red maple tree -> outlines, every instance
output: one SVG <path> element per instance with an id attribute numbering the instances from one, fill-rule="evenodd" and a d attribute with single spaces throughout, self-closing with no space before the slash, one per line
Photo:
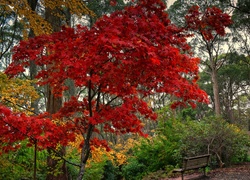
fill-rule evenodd
<path id="1" fill-rule="evenodd" d="M 187 36 L 181 29 L 172 24 L 164 11 L 166 6 L 159 0 L 141 0 L 138 4 L 113 13 L 103 17 L 96 22 L 91 29 L 79 26 L 75 29 L 63 27 L 61 31 L 48 35 L 43 35 L 22 42 L 14 48 L 13 62 L 6 71 L 11 77 L 25 71 L 25 67 L 29 65 L 30 61 L 34 61 L 37 65 L 42 67 L 37 76 L 39 85 L 49 84 L 56 96 L 63 96 L 64 91 L 68 89 L 65 83 L 66 80 L 71 79 L 76 87 L 83 89 L 82 94 L 71 98 L 52 118 L 61 119 L 63 125 L 53 124 L 48 115 L 28 117 L 24 115 L 13 114 L 1 105 L 0 128 L 1 136 L 6 136 L 0 140 L 7 144 L 22 139 L 26 136 L 39 142 L 41 147 L 52 148 L 58 143 L 66 145 L 68 141 L 74 141 L 74 134 L 82 134 L 84 141 L 82 149 L 79 179 L 81 179 L 85 170 L 85 165 L 90 152 L 90 144 L 107 146 L 104 142 L 92 137 L 93 133 L 100 133 L 100 125 L 103 131 L 119 134 L 124 133 L 138 133 L 144 136 L 141 118 L 156 119 L 156 115 L 144 100 L 144 97 L 157 93 L 168 93 L 180 99 L 171 106 L 191 104 L 194 108 L 197 102 L 208 102 L 207 94 L 197 86 L 199 58 L 193 57 L 186 40 Z M 7 135 L 10 130 L 21 131 L 17 134 Z M 45 139 L 50 135 L 49 141 Z"/>
<path id="2" fill-rule="evenodd" d="M 200 7 L 195 5 L 190 8 L 186 16 L 185 17 L 187 25 L 187 28 L 199 32 L 205 40 L 205 41 L 209 41 L 213 40 L 216 35 L 224 36 L 226 34 L 225 29 L 227 27 L 232 24 L 232 22 L 231 18 L 227 13 L 223 13 L 222 10 L 216 7 L 209 7 L 203 12 L 200 11 Z"/>
<path id="3" fill-rule="evenodd" d="M 206 51 L 204 52 L 208 53 L 208 63 L 206 62 L 210 70 L 211 80 L 213 88 L 213 100 L 215 112 L 216 115 L 220 116 L 221 112 L 219 93 L 218 77 L 218 68 L 222 65 L 218 65 L 218 49 L 215 48 L 216 47 L 218 48 L 218 37 L 225 36 L 226 32 L 225 29 L 231 25 L 232 23 L 231 17 L 226 13 L 225 13 L 220 9 L 216 7 L 208 7 L 203 11 L 201 11 L 199 6 L 192 6 L 185 17 L 187 26 L 186 25 L 186 29 L 196 33 L 200 38 L 201 36 L 202 41 L 205 45 Z"/>

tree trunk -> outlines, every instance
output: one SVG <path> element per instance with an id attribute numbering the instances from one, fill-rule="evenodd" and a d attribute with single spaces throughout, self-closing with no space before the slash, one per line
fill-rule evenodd
<path id="1" fill-rule="evenodd" d="M 226 97 L 225 96 L 226 100 L 225 105 L 224 104 L 225 108 L 226 116 L 230 124 L 231 122 L 232 124 L 235 123 L 235 118 L 233 108 L 234 103 L 232 102 L 234 101 L 233 98 L 233 83 L 232 85 L 231 80 L 228 84 L 227 93 L 224 93 Z"/>
<path id="2" fill-rule="evenodd" d="M 85 167 L 90 154 L 91 149 L 90 148 L 90 141 L 93 133 L 94 127 L 94 125 L 90 124 L 89 123 L 88 128 L 86 134 L 86 136 L 83 135 L 84 139 L 84 143 L 81 152 L 81 156 L 80 169 L 79 174 L 77 180 L 82 180 L 85 172 Z M 92 106 L 92 92 L 91 85 L 92 87 L 91 80 L 89 80 L 88 87 L 88 101 L 89 117 L 93 117 Z M 99 97 L 97 101 L 101 100 L 100 99 L 100 97 Z M 98 106 L 96 108 L 98 111 Z M 90 75 L 91 77 L 91 72 Z M 98 102 L 97 104 L 99 104 Z"/>
<path id="3" fill-rule="evenodd" d="M 68 180 L 68 173 L 66 165 L 66 162 L 64 160 L 60 160 L 62 161 L 53 158 L 54 153 L 50 150 L 48 150 L 49 156 L 48 155 L 47 160 L 48 170 L 49 172 L 46 177 L 46 180 Z M 61 155 L 65 155 L 66 153 L 66 149 L 65 147 L 61 147 L 59 151 L 59 152 Z"/>
<path id="4" fill-rule="evenodd" d="M 88 131 L 85 139 L 84 140 L 84 144 L 82 148 L 81 154 L 81 158 L 80 169 L 79 174 L 77 180 L 82 180 L 83 178 L 84 172 L 85 174 L 85 167 L 90 154 L 90 141 L 93 131 L 94 127 L 93 125 L 89 125 Z"/>
<path id="5" fill-rule="evenodd" d="M 49 172 L 47 175 L 46 180 L 68 180 L 68 174 L 66 165 L 65 161 L 61 162 L 61 161 L 52 157 L 56 155 L 50 150 L 48 150 L 49 156 L 48 154 L 47 160 L 47 164 L 49 171 Z M 47 92 L 47 112 L 50 112 L 48 113 L 53 114 L 57 112 L 62 106 L 62 98 L 60 97 L 55 97 L 52 92 L 50 87 L 48 87 Z M 59 151 L 57 152 L 61 155 L 59 156 L 64 156 L 66 153 L 66 148 L 64 147 L 60 147 Z"/>
<path id="6" fill-rule="evenodd" d="M 220 116 L 221 115 L 220 104 L 219 93 L 219 89 L 217 75 L 217 71 L 215 67 L 212 68 L 212 73 L 211 75 L 213 88 L 214 100 L 215 112 L 216 116 Z"/>
<path id="7" fill-rule="evenodd" d="M 46 180 L 68 180 L 68 174 L 66 165 L 65 161 L 61 162 L 53 157 L 54 153 L 50 150 L 48 150 L 49 156 L 48 154 L 47 161 L 47 165 L 49 169 L 50 172 L 53 172 L 47 174 Z M 48 86 L 47 89 L 47 109 L 46 107 L 48 113 L 52 114 L 56 113 L 62 106 L 62 97 L 55 97 L 50 86 Z M 53 15 L 61 12 L 57 8 L 53 9 L 53 10 L 47 7 L 46 6 L 45 15 L 45 20 L 47 21 L 51 24 L 53 32 L 57 32 L 60 31 L 61 27 L 61 19 L 57 16 Z M 66 153 L 66 148 L 61 146 L 58 152 L 60 156 L 64 156 Z M 54 172 L 59 172 L 57 173 L 52 173 Z"/>

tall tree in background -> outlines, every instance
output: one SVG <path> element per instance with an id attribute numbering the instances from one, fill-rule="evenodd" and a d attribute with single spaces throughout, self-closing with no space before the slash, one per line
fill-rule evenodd
<path id="1" fill-rule="evenodd" d="M 221 113 L 229 122 L 238 124 L 242 126 L 248 127 L 247 122 L 246 118 L 248 109 L 245 104 L 249 103 L 249 91 L 246 90 L 249 89 L 249 84 L 248 80 L 242 77 L 249 78 L 246 72 L 247 72 L 249 68 L 249 62 L 247 56 L 249 56 L 249 22 L 248 13 L 249 2 L 244 0 L 240 1 L 206 1 L 207 6 L 209 2 L 213 5 L 218 3 L 219 8 L 220 7 L 228 12 L 231 12 L 232 16 L 233 23 L 228 31 L 229 32 L 226 37 L 222 38 L 217 37 L 217 39 L 214 43 L 214 47 L 217 47 L 216 55 L 217 63 L 217 70 L 219 86 L 219 97 L 221 108 Z M 203 63 L 203 65 L 206 65 L 202 73 L 200 84 L 206 91 L 210 96 L 214 100 L 214 94 L 211 90 L 210 82 L 209 77 L 204 74 L 211 71 L 209 68 L 208 63 Z M 203 48 L 199 45 L 203 44 L 201 42 L 195 39 L 197 49 L 199 50 L 199 56 L 205 59 L 203 60 L 209 59 L 200 53 Z M 176 3 L 174 7 L 178 9 L 177 12 L 185 12 L 184 9 L 178 8 L 180 4 Z M 174 9 L 171 9 L 170 12 L 173 13 Z M 184 20 L 178 22 L 181 22 L 184 24 Z M 193 44 L 193 41 L 190 42 Z M 205 62 L 207 61 L 200 61 Z"/>
<path id="2" fill-rule="evenodd" d="M 67 180 L 68 176 L 67 169 L 65 161 L 61 163 L 58 161 L 53 152 L 51 149 L 47 149 L 49 154 L 47 158 L 47 163 L 49 171 L 47 175 L 46 180 L 57 180 L 55 179 L 62 180 Z M 50 25 L 51 23 L 52 32 L 59 32 L 61 29 L 62 23 L 62 19 L 60 16 L 60 11 L 59 7 L 55 6 L 46 6 L 45 9 L 45 19 Z M 48 112 L 51 116 L 50 118 L 52 119 L 52 115 L 57 113 L 62 106 L 62 96 L 57 96 L 56 98 L 52 92 L 52 88 L 49 84 L 46 87 L 46 97 L 47 101 L 46 106 L 46 112 Z M 65 156 L 66 152 L 66 148 L 63 146 L 59 147 L 58 148 L 58 152 L 61 156 Z M 48 66 L 47 65 L 46 70 L 50 70 L 51 68 L 52 67 Z M 33 64 L 36 66 L 34 62 L 31 61 L 31 64 Z M 61 172 L 58 174 L 56 174 L 56 170 L 57 171 Z"/>
<path id="3" fill-rule="evenodd" d="M 218 72 L 218 81 L 220 93 L 220 98 L 221 104 L 223 108 L 222 114 L 230 123 L 237 124 L 240 126 L 248 129 L 249 122 L 248 121 L 249 109 L 247 105 L 246 105 L 249 100 L 249 87 L 250 81 L 249 83 L 250 76 L 249 71 L 250 73 L 249 58 L 242 54 L 240 55 L 236 53 L 227 53 L 225 54 L 219 55 L 218 60 L 224 62 L 223 66 L 222 66 Z M 208 94 L 212 94 L 212 85 L 210 82 L 210 76 L 205 72 L 210 70 L 204 69 L 205 70 L 199 74 L 201 78 L 199 82 L 200 83 L 200 87 L 204 89 Z"/>
<path id="4" fill-rule="evenodd" d="M 249 84 L 250 86 L 250 61 L 249 57 L 235 53 L 228 54 L 224 54 L 219 57 L 225 59 L 226 62 L 219 72 L 219 85 L 222 93 L 223 104 L 225 109 L 224 116 L 228 119 L 230 123 L 238 124 L 244 128 L 248 127 L 248 121 L 246 117 L 248 116 L 247 111 L 249 110 L 246 105 L 244 108 L 239 108 L 243 105 L 238 104 L 242 99 L 250 97 Z M 238 112 L 237 114 L 233 107 L 237 107 Z"/>
<path id="5" fill-rule="evenodd" d="M 222 41 L 226 41 L 221 37 L 225 35 L 225 28 L 232 24 L 230 16 L 215 6 L 216 4 L 221 7 L 226 7 L 218 1 L 196 1 L 188 2 L 184 3 L 184 9 L 181 3 L 182 2 L 178 1 L 169 9 L 170 16 L 181 26 L 189 29 L 190 31 L 195 33 L 195 35 L 191 41 L 191 44 L 196 48 L 195 51 L 200 53 L 198 55 L 203 58 L 202 64 L 207 66 L 209 70 L 211 76 L 211 80 L 213 85 L 213 103 L 216 116 L 217 115 L 221 115 L 221 108 L 219 94 L 218 79 L 218 71 L 224 63 L 218 59 L 219 55 L 225 51 L 222 47 L 226 44 Z M 178 21 L 174 16 L 174 8 L 177 8 L 177 12 L 180 14 L 185 14 L 186 11 L 185 19 Z M 193 6 L 192 4 L 198 4 Z"/>
<path id="6" fill-rule="evenodd" d="M 208 55 L 208 60 L 209 64 L 208 64 L 211 71 L 211 77 L 213 86 L 213 90 L 215 110 L 215 114 L 219 116 L 221 113 L 219 93 L 218 80 L 218 70 L 221 66 L 220 62 L 221 63 L 218 59 L 219 53 L 218 55 L 219 50 L 218 46 L 216 46 L 215 42 L 219 37 L 220 36 L 224 36 L 225 34 L 225 28 L 232 24 L 232 22 L 228 14 L 222 12 L 219 8 L 215 7 L 209 7 L 204 11 L 206 12 L 200 12 L 199 10 L 199 6 L 193 6 L 191 8 L 186 16 L 187 26 L 187 28 L 193 30 L 198 33 L 201 37 L 202 41 L 204 41 Z"/>

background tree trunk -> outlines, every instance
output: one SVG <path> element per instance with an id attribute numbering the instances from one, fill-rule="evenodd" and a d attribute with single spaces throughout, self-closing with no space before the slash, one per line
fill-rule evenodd
<path id="1" fill-rule="evenodd" d="M 48 150 L 49 156 L 48 154 L 47 161 L 47 165 L 50 171 L 47 175 L 46 180 L 67 180 L 68 178 L 68 174 L 66 165 L 64 160 L 61 164 L 60 160 L 54 158 L 52 157 L 56 155 L 50 150 Z M 52 89 L 49 85 L 47 88 L 47 109 L 46 107 L 48 113 L 52 114 L 56 113 L 62 106 L 62 97 L 57 97 L 53 95 Z M 54 15 L 55 14 L 60 13 L 60 12 L 57 8 L 53 9 L 53 10 L 47 7 L 46 6 L 45 16 L 45 20 L 49 22 L 51 24 L 53 32 L 57 32 L 60 31 L 61 27 L 62 21 L 59 17 Z M 66 148 L 64 147 L 59 147 L 58 154 L 59 152 L 60 156 L 64 156 L 66 153 Z"/>
<path id="2" fill-rule="evenodd" d="M 211 72 L 212 74 L 211 75 L 213 87 L 214 100 L 215 114 L 218 116 L 222 115 L 221 114 L 220 106 L 219 93 L 218 81 L 217 77 L 217 73 L 216 69 L 212 68 L 212 72 Z"/>

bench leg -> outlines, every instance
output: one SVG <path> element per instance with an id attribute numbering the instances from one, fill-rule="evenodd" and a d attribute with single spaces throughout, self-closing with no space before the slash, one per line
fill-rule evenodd
<path id="1" fill-rule="evenodd" d="M 184 180 L 184 170 L 182 173 L 182 180 Z"/>
<path id="2" fill-rule="evenodd" d="M 203 168 L 204 176 L 206 176 L 206 170 L 207 169 Z"/>

